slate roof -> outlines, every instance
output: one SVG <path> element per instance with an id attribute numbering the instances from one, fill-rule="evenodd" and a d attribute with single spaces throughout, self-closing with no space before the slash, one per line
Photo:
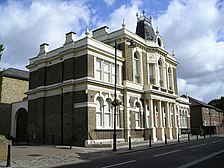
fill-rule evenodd
<path id="1" fill-rule="evenodd" d="M 191 102 L 192 101 L 193 101 L 199 105 L 210 108 L 217 110 L 216 111 L 224 113 L 224 111 L 220 109 L 205 103 L 198 100 L 189 96 L 187 96 Z M 197 105 L 192 105 L 195 106 Z M 184 96 L 185 96 L 185 95 L 184 94 Z"/>
<path id="2" fill-rule="evenodd" d="M 155 39 L 155 34 L 154 30 L 150 24 L 151 23 L 147 23 L 149 22 L 142 20 L 144 21 L 138 21 L 137 24 L 136 30 L 136 34 L 143 38 L 143 39 L 152 41 L 153 40 Z"/>
<path id="3" fill-rule="evenodd" d="M 10 68 L 3 70 L 3 76 L 13 78 L 24 80 L 27 80 L 28 82 L 29 78 L 29 72 L 27 71 L 17 69 L 13 68 Z"/>

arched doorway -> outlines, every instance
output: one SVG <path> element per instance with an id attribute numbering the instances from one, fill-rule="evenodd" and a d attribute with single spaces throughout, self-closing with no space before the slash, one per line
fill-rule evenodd
<path id="1" fill-rule="evenodd" d="M 16 138 L 22 139 L 26 139 L 25 138 L 27 135 L 27 113 L 26 109 L 22 108 L 20 108 L 17 112 L 16 127 Z"/>
<path id="2" fill-rule="evenodd" d="M 11 120 L 11 137 L 16 138 L 18 137 L 16 136 L 26 135 L 27 133 L 27 120 L 28 106 L 28 102 L 27 100 L 23 100 L 23 101 L 12 103 L 12 107 Z"/>

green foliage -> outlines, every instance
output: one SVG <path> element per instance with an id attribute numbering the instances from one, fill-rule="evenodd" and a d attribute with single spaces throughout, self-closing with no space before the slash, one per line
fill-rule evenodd
<path id="1" fill-rule="evenodd" d="M 1 101 L 1 95 L 2 87 L 3 75 L 3 71 L 0 70 L 0 103 Z"/>
<path id="2" fill-rule="evenodd" d="M 4 48 L 4 45 L 2 44 L 0 44 L 0 61 L 1 59 Z"/>
<path id="3" fill-rule="evenodd" d="M 219 99 L 215 99 L 210 101 L 208 104 L 220 109 L 224 111 L 224 97 L 223 96 Z"/>
<path id="4" fill-rule="evenodd" d="M 0 142 L 5 141 L 7 140 L 5 136 L 4 135 L 0 135 Z"/>
<path id="5" fill-rule="evenodd" d="M 1 94 L 2 87 L 2 83 L 3 71 L 1 70 L 1 66 L 0 68 L 0 96 Z M 4 45 L 3 44 L 0 44 L 0 60 L 1 62 L 2 53 L 3 55 Z M 1 95 L 0 97 L 0 102 L 1 100 Z"/>

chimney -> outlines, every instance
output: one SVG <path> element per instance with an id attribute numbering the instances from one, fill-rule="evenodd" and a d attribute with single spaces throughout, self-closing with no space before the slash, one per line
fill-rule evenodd
<path id="1" fill-rule="evenodd" d="M 74 32 L 70 32 L 66 34 L 66 38 L 65 43 L 64 45 L 75 42 L 76 40 L 76 33 Z"/>
<path id="2" fill-rule="evenodd" d="M 108 29 L 110 29 L 106 26 L 104 26 L 102 27 L 92 31 L 93 35 L 93 38 L 97 38 L 105 35 L 108 35 Z"/>
<path id="3" fill-rule="evenodd" d="M 49 51 L 49 44 L 45 43 L 44 43 L 40 45 L 40 50 L 39 55 L 45 54 L 46 55 Z"/>

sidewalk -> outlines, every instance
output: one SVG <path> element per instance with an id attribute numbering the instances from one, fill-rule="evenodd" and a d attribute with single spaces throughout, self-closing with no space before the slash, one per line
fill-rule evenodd
<path id="1" fill-rule="evenodd" d="M 69 148 L 69 146 L 12 146 L 12 156 L 11 167 L 19 168 L 24 167 L 22 168 L 31 167 L 54 167 L 62 165 L 76 163 L 89 161 L 95 158 L 104 157 L 124 153 L 132 152 L 142 150 L 147 150 L 145 149 L 160 147 L 168 145 L 174 145 L 178 143 L 177 140 L 168 140 L 167 144 L 161 141 L 156 142 L 152 142 L 152 147 L 149 147 L 149 141 L 139 142 L 132 142 L 132 150 L 129 150 L 128 143 L 124 143 L 121 147 L 118 143 L 117 149 L 114 153 L 111 148 L 95 148 L 75 147 Z M 180 143 L 188 142 L 188 137 L 180 138 Z M 1 162 L 0 167 L 6 167 L 6 162 Z M 190 136 L 191 141 L 196 140 L 196 136 Z M 204 139 L 204 137 L 199 136 L 199 139 Z M 205 136 L 208 138 L 210 135 Z M 211 137 L 215 137 L 214 135 Z"/>

